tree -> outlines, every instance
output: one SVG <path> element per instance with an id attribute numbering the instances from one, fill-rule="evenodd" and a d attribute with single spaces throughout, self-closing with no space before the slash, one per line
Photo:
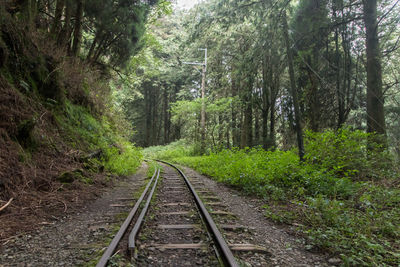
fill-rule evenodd
<path id="1" fill-rule="evenodd" d="M 75 24 L 74 28 L 73 37 L 72 53 L 74 56 L 78 56 L 79 54 L 81 44 L 82 34 L 82 26 L 83 14 L 83 10 L 84 0 L 77 0 L 77 5 L 75 17 Z"/>
<path id="2" fill-rule="evenodd" d="M 287 18 L 286 17 L 286 11 L 284 11 L 282 18 L 284 38 L 285 38 L 287 55 L 289 72 L 291 88 L 294 110 L 296 129 L 298 149 L 299 157 L 302 162 L 305 154 L 304 150 L 303 131 L 302 133 L 301 119 L 300 110 L 298 100 L 297 90 L 295 82 L 293 63 L 293 59 L 291 47 L 289 38 Z"/>
<path id="3" fill-rule="evenodd" d="M 384 101 L 382 89 L 382 73 L 380 51 L 379 46 L 377 12 L 377 0 L 363 0 L 364 14 L 364 19 L 366 30 L 366 35 L 367 75 L 367 132 L 374 132 L 385 136 L 386 132 L 384 110 Z M 383 139 L 381 142 L 385 142 Z"/>

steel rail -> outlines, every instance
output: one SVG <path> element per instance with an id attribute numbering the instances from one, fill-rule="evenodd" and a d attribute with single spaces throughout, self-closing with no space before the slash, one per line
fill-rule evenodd
<path id="1" fill-rule="evenodd" d="M 195 200 L 197 206 L 205 222 L 207 227 L 213 238 L 220 255 L 225 266 L 234 267 L 240 267 L 236 260 L 221 233 L 218 229 L 210 214 L 208 212 L 205 206 L 196 192 L 190 182 L 186 176 L 179 168 L 172 164 L 168 162 L 160 160 L 156 160 L 169 165 L 177 170 L 184 179 L 185 182 L 193 196 Z"/>
<path id="2" fill-rule="evenodd" d="M 136 213 L 139 208 L 140 204 L 142 203 L 143 199 L 146 194 L 156 175 L 158 170 L 158 174 L 159 174 L 159 169 L 156 169 L 151 179 L 147 185 L 145 189 L 127 217 L 119 230 L 115 236 L 97 264 L 96 267 L 105 267 L 107 264 L 110 257 L 111 257 L 123 236 L 127 230 L 132 221 L 132 220 Z M 157 177 L 158 180 L 158 175 Z"/>
<path id="3" fill-rule="evenodd" d="M 147 198 L 147 199 L 146 203 L 141 212 L 132 230 L 129 235 L 128 242 L 128 248 L 132 255 L 133 255 L 135 248 L 135 240 L 138 233 L 143 223 L 144 218 L 147 212 L 149 206 L 156 187 L 159 179 L 160 169 L 158 169 L 157 177 L 153 185 L 152 189 Z"/>

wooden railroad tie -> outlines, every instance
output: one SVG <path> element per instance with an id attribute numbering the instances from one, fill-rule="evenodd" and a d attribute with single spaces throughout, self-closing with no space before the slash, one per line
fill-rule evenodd
<path id="1" fill-rule="evenodd" d="M 153 247 L 159 249 L 206 249 L 207 247 L 207 245 L 203 243 L 182 243 L 178 244 L 153 244 L 150 246 L 148 247 Z"/>
<path id="2" fill-rule="evenodd" d="M 173 224 L 169 225 L 158 225 L 157 228 L 162 229 L 189 229 L 200 228 L 200 225 L 198 224 Z"/>
<path id="3" fill-rule="evenodd" d="M 232 225 L 226 224 L 221 224 L 220 227 L 225 230 L 235 231 L 236 230 L 241 230 L 246 229 L 246 227 L 241 225 L 236 224 Z"/>
<path id="4" fill-rule="evenodd" d="M 117 200 L 122 201 L 135 201 L 135 199 L 133 198 L 117 198 Z"/>
<path id="5" fill-rule="evenodd" d="M 225 206 L 225 204 L 221 202 L 207 202 L 204 204 L 208 205 L 213 206 Z"/>
<path id="6" fill-rule="evenodd" d="M 185 189 L 187 188 L 180 186 L 178 187 L 165 187 L 165 190 L 180 189 L 184 190 Z"/>
<path id="7" fill-rule="evenodd" d="M 264 247 L 256 245 L 250 244 L 228 244 L 229 248 L 233 251 L 244 252 L 253 252 L 269 254 L 271 253 Z"/>
<path id="8" fill-rule="evenodd" d="M 186 215 L 190 214 L 190 211 L 179 211 L 175 212 L 163 212 L 159 214 L 164 215 L 173 215 L 171 216 L 176 215 Z"/>
<path id="9" fill-rule="evenodd" d="M 235 214 L 231 213 L 231 212 L 219 210 L 214 210 L 216 211 L 212 211 L 209 213 L 216 215 L 224 215 L 231 216 L 235 216 Z"/>
<path id="10" fill-rule="evenodd" d="M 209 200 L 219 200 L 219 198 L 215 196 L 211 195 L 207 196 L 203 196 L 202 198 Z"/>
<path id="11" fill-rule="evenodd" d="M 133 205 L 127 204 L 110 204 L 110 207 L 130 207 Z"/>
<path id="12" fill-rule="evenodd" d="M 196 193 L 205 194 L 214 194 L 212 192 L 204 190 L 199 190 L 195 192 L 198 192 Z"/>
<path id="13" fill-rule="evenodd" d="M 182 243 L 170 244 L 172 243 L 164 244 L 153 244 L 143 247 L 152 247 L 158 249 L 206 249 L 207 245 L 203 243 L 199 242 L 201 243 Z M 264 247 L 256 245 L 250 244 L 228 244 L 229 248 L 233 251 L 242 252 L 253 252 L 269 254 L 271 253 Z"/>
<path id="14" fill-rule="evenodd" d="M 188 206 L 192 205 L 190 203 L 182 202 L 178 202 L 174 203 L 165 203 L 161 205 L 163 206 Z"/>

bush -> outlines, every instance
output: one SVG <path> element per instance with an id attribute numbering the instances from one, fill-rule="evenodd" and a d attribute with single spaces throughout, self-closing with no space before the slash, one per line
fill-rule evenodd
<path id="1" fill-rule="evenodd" d="M 305 145 L 306 153 L 305 158 L 308 163 L 333 172 L 336 176 L 345 177 L 350 177 L 354 179 L 363 179 L 387 177 L 392 175 L 388 170 L 393 169 L 392 162 L 389 152 L 383 149 L 382 145 L 377 144 L 374 140 L 376 139 L 374 135 L 357 130 L 353 131 L 348 128 L 342 128 L 337 131 L 327 130 L 321 133 L 317 133 L 309 131 L 306 132 Z"/>
<path id="2" fill-rule="evenodd" d="M 190 144 L 185 140 L 180 140 L 169 144 L 165 146 L 154 146 L 146 148 L 143 150 L 143 154 L 145 158 L 153 159 L 157 159 L 170 160 L 174 158 L 182 157 L 187 156 L 191 156 L 195 155 L 195 146 L 191 144 Z"/>
<path id="3" fill-rule="evenodd" d="M 127 175 L 135 172 L 142 159 L 142 155 L 141 150 L 125 140 L 112 126 L 105 115 L 97 119 L 90 114 L 88 110 L 81 106 L 75 105 L 66 100 L 65 107 L 62 111 L 59 111 L 64 113 L 55 116 L 57 122 L 64 131 L 65 139 L 69 141 L 71 146 L 82 150 L 93 151 L 101 149 L 102 153 L 101 160 L 106 169 L 112 173 L 119 175 Z"/>
<path id="4" fill-rule="evenodd" d="M 105 163 L 105 168 L 111 172 L 120 175 L 128 175 L 134 173 L 139 166 L 141 162 L 142 158 L 141 150 L 140 149 L 125 141 L 126 142 L 120 142 L 121 148 L 115 146 L 103 148 L 103 159 Z"/>

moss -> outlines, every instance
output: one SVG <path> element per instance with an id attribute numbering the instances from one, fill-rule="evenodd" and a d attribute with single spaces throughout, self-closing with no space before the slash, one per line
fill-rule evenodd
<path id="1" fill-rule="evenodd" d="M 65 172 L 61 174 L 61 175 L 57 177 L 57 180 L 63 183 L 71 183 L 75 181 L 76 180 L 86 183 L 93 183 L 93 180 L 90 178 L 86 177 L 83 170 L 81 169 L 76 169 L 76 170 Z"/>

